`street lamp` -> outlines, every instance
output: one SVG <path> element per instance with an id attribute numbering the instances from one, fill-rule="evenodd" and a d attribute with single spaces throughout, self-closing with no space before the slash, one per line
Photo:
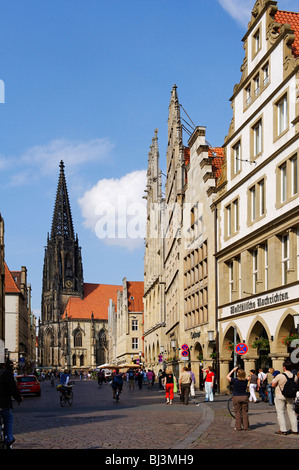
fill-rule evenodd
<path id="1" fill-rule="evenodd" d="M 143 352 L 139 351 L 139 365 L 141 368 L 141 359 L 142 353 Z"/>
<path id="2" fill-rule="evenodd" d="M 298 334 L 299 334 L 299 314 L 297 313 L 296 312 L 293 316 L 294 320 L 294 324 Z"/>

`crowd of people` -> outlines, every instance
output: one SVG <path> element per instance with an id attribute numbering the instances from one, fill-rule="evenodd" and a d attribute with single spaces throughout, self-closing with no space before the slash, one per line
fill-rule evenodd
<path id="1" fill-rule="evenodd" d="M 284 435 L 291 434 L 299 434 L 298 420 L 299 416 L 299 372 L 293 369 L 293 363 L 287 359 L 283 364 L 283 370 L 279 371 L 272 368 L 255 370 L 251 370 L 248 377 L 243 369 L 236 367 L 231 370 L 226 377 L 232 386 L 233 402 L 235 414 L 235 427 L 237 431 L 250 429 L 248 415 L 249 403 L 267 402 L 271 406 L 275 406 L 279 428 L 276 433 Z M 132 392 L 136 388 L 142 389 L 144 385 L 150 390 L 154 385 L 157 378 L 158 380 L 159 388 L 165 390 L 166 404 L 172 405 L 176 392 L 180 398 L 180 403 L 188 405 L 190 397 L 195 397 L 195 387 L 196 381 L 194 372 L 185 365 L 177 378 L 171 369 L 164 370 L 160 369 L 157 375 L 152 369 L 147 370 L 133 366 L 122 372 L 117 368 L 107 374 L 107 370 L 78 371 L 74 372 L 82 380 L 97 379 L 100 388 L 104 382 L 112 386 L 113 399 L 117 388 L 122 392 L 124 380 L 128 383 L 128 390 Z M 7 446 L 11 445 L 14 441 L 13 433 L 12 396 L 19 404 L 23 400 L 17 388 L 11 363 L 1 364 L 0 373 L 0 413 L 4 422 Z M 216 374 L 210 366 L 202 370 L 204 374 L 205 400 L 213 403 L 216 385 Z M 32 372 L 42 381 L 47 379 L 58 380 L 60 384 L 65 383 L 69 380 L 71 372 L 64 370 L 59 371 L 55 370 L 41 371 L 37 369 Z M 294 383 L 295 395 L 287 395 L 286 391 L 289 387 L 290 382 Z M 291 426 L 291 430 L 287 429 L 286 415 L 288 416 Z M 259 394 L 260 400 L 258 400 L 257 393 Z"/>
<path id="2" fill-rule="evenodd" d="M 284 435 L 293 434 L 299 435 L 299 426 L 298 422 L 299 408 L 299 372 L 293 369 L 293 364 L 289 359 L 283 362 L 283 371 L 281 372 L 272 368 L 266 370 L 260 369 L 257 374 L 255 370 L 251 370 L 249 376 L 246 377 L 245 371 L 236 367 L 230 371 L 227 377 L 233 387 L 233 401 L 236 421 L 235 426 L 235 431 L 249 430 L 248 408 L 249 402 L 257 403 L 258 401 L 256 394 L 258 390 L 261 401 L 268 402 L 269 406 L 275 406 L 279 428 L 276 434 Z M 292 430 L 287 429 L 287 423 L 286 416 L 288 416 Z"/>

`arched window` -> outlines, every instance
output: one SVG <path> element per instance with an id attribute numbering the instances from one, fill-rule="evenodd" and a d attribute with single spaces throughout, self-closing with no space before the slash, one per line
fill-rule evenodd
<path id="1" fill-rule="evenodd" d="M 76 366 L 76 357 L 75 353 L 72 357 L 72 365 L 75 366 Z"/>
<path id="2" fill-rule="evenodd" d="M 81 331 L 79 331 L 77 330 L 74 334 L 74 347 L 82 347 L 82 335 Z"/>

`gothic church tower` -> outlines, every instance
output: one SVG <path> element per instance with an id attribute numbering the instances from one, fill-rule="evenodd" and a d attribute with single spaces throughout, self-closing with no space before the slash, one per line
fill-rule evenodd
<path id="1" fill-rule="evenodd" d="M 73 224 L 67 188 L 64 171 L 64 164 L 61 160 L 60 165 L 60 172 L 55 203 L 50 237 L 47 237 L 47 245 L 45 248 L 42 289 L 41 321 L 39 329 L 39 338 L 40 362 L 41 366 L 48 366 L 59 367 L 61 364 L 61 350 L 64 346 L 61 337 L 61 319 L 69 298 L 74 296 L 83 299 L 83 268 L 81 254 L 81 249 L 78 243 L 78 236 L 74 234 Z"/>

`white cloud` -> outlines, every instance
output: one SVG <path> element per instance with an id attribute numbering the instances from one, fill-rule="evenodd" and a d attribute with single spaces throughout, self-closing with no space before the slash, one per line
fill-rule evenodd
<path id="1" fill-rule="evenodd" d="M 217 0 L 222 7 L 236 22 L 242 26 L 246 27 L 251 19 L 251 12 L 257 0 Z M 298 0 L 278 0 L 277 3 L 279 10 L 298 11 Z"/>
<path id="2" fill-rule="evenodd" d="M 88 141 L 72 141 L 63 138 L 54 140 L 44 145 L 37 145 L 30 148 L 18 159 L 14 159 L 15 167 L 20 170 L 11 174 L 10 185 L 15 186 L 24 185 L 35 181 L 44 176 L 56 176 L 59 166 L 60 161 L 63 160 L 69 172 L 79 167 L 91 162 L 102 161 L 110 158 L 111 152 L 114 146 L 107 138 L 99 138 Z"/>
<path id="3" fill-rule="evenodd" d="M 241 25 L 246 27 L 251 18 L 251 12 L 255 3 L 254 0 L 218 0 L 223 9 L 227 11 L 227 13 Z"/>
<path id="4" fill-rule="evenodd" d="M 38 168 L 42 174 L 57 173 L 57 168 L 60 161 L 63 160 L 66 166 L 70 168 L 85 164 L 89 162 L 102 159 L 108 156 L 113 146 L 109 140 L 104 138 L 100 139 L 99 138 L 84 142 L 76 142 L 65 139 L 57 139 L 52 141 L 45 145 L 38 145 L 33 147 L 26 151 L 22 158 L 23 162 L 29 165 L 33 165 Z"/>
<path id="5" fill-rule="evenodd" d="M 131 172 L 119 179 L 102 179 L 91 189 L 84 194 L 82 198 L 78 201 L 81 208 L 81 212 L 84 219 L 83 225 L 95 232 L 96 236 L 103 241 L 106 245 L 123 247 L 131 251 L 142 247 L 144 242 L 146 222 L 146 202 L 143 198 L 146 185 L 146 170 Z"/>

